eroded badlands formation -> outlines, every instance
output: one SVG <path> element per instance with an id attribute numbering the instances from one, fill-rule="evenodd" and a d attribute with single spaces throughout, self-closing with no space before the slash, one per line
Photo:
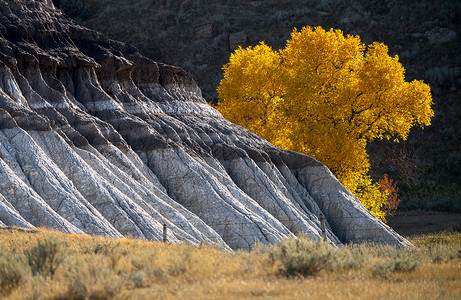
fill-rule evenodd
<path id="1" fill-rule="evenodd" d="M 319 215 L 322 211 L 327 221 L 327 239 L 335 244 L 369 241 L 400 246 L 410 245 L 407 241 L 374 217 L 340 184 L 326 167 L 311 157 L 275 148 L 266 141 L 246 130 L 227 121 L 202 98 L 200 89 L 189 75 L 181 69 L 152 61 L 142 56 L 132 46 L 111 40 L 96 32 L 79 26 L 53 7 L 51 1 L 0 0 L 0 225 L 53 228 L 67 232 L 120 237 L 124 236 L 161 240 L 163 223 L 168 224 L 168 241 L 197 244 L 202 241 L 221 244 L 223 248 L 250 248 L 255 242 L 274 243 L 287 236 L 305 233 L 314 239 L 320 239 Z"/>

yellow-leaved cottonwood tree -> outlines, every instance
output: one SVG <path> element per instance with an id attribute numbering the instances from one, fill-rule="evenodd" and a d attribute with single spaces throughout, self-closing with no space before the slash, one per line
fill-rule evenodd
<path id="1" fill-rule="evenodd" d="M 266 139 L 276 146 L 308 154 L 323 162 L 348 189 L 359 198 L 363 205 L 379 218 L 385 220 L 384 208 L 388 194 L 368 176 L 370 164 L 366 149 L 367 143 L 376 139 L 405 140 L 411 127 L 418 125 L 422 127 L 429 125 L 433 114 L 430 87 L 421 81 L 405 81 L 405 70 L 398 58 L 389 56 L 387 46 L 376 42 L 365 47 L 358 36 L 345 35 L 340 30 L 304 27 L 301 31 L 294 30 L 284 49 L 276 51 L 262 42 L 258 46 L 237 49 L 231 56 L 229 63 L 223 67 L 224 76 L 218 88 L 218 109 L 225 118 L 250 130 Z"/>

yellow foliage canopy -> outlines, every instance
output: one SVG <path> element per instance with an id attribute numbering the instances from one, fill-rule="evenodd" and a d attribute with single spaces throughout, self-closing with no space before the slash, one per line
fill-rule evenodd
<path id="1" fill-rule="evenodd" d="M 361 200 L 364 205 L 384 221 L 384 213 L 380 210 L 385 204 L 386 196 L 379 191 L 379 186 L 368 177 L 369 162 L 365 147 L 367 143 L 377 139 L 405 140 L 411 127 L 429 125 L 433 115 L 430 87 L 421 81 L 405 82 L 405 70 L 396 56 L 389 56 L 387 46 L 376 42 L 365 47 L 358 36 L 345 35 L 339 30 L 305 27 L 300 31 L 294 30 L 284 49 L 275 51 L 263 43 L 253 47 L 239 48 L 231 55 L 229 63 L 223 67 L 224 77 L 218 88 L 219 100 L 217 108 L 228 120 L 243 126 L 268 140 L 276 146 L 312 155 L 329 167 L 342 183 Z"/>

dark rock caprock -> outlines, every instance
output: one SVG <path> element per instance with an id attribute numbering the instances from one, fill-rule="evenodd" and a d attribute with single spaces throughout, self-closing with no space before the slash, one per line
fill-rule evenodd
<path id="1" fill-rule="evenodd" d="M 333 244 L 371 242 L 402 246 L 411 244 L 374 217 L 342 186 L 325 166 L 309 156 L 275 148 L 266 141 L 241 127 L 227 121 L 202 98 L 200 90 L 189 74 L 179 68 L 154 62 L 142 56 L 131 46 L 111 40 L 98 33 L 80 26 L 55 9 L 51 1 L 0 0 L 0 224 L 27 227 L 46 227 L 77 233 L 162 240 L 163 224 L 168 225 L 168 242 L 216 243 L 225 248 L 250 248 L 255 242 L 274 243 L 287 236 L 305 233 L 314 239 L 322 237 L 318 215 L 323 211 L 326 221 L 326 239 Z"/>

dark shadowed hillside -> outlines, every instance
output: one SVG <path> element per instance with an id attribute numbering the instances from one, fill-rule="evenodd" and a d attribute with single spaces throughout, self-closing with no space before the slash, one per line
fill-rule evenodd
<path id="1" fill-rule="evenodd" d="M 461 135 L 458 130 L 461 126 L 460 112 L 461 86 L 460 66 L 461 62 L 461 41 L 460 37 L 461 1 L 416 1 L 406 0 L 386 1 L 382 0 L 374 1 L 363 0 L 353 1 L 322 0 L 304 1 L 227 1 L 193 0 L 187 1 L 81 0 L 54 0 L 70 16 L 87 26 L 102 32 L 113 38 L 133 44 L 145 55 L 155 60 L 181 66 L 192 73 L 207 100 L 213 102 L 216 98 L 216 88 L 222 76 L 221 66 L 226 63 L 231 52 L 239 45 L 245 46 L 254 45 L 263 40 L 274 48 L 282 48 L 294 27 L 317 26 L 338 28 L 349 34 L 358 34 L 366 44 L 375 41 L 383 42 L 389 46 L 390 53 L 398 56 L 407 70 L 407 79 L 423 79 L 430 84 L 433 92 L 435 115 L 432 126 L 422 130 L 413 130 L 408 141 L 396 145 L 377 143 L 369 147 L 376 177 L 386 173 L 399 180 L 404 206 L 456 210 L 461 210 Z"/>

